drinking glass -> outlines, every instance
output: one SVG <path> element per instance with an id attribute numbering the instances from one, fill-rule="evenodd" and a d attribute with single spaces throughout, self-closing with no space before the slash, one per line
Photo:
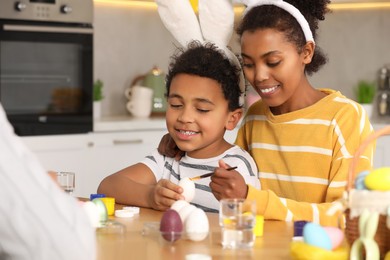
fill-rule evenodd
<path id="1" fill-rule="evenodd" d="M 75 187 L 75 173 L 73 172 L 57 172 L 57 181 L 61 188 L 67 193 L 71 195 L 74 191 Z"/>
<path id="2" fill-rule="evenodd" d="M 254 200 L 238 199 L 223 199 L 220 201 L 219 222 L 221 227 L 222 237 L 221 241 L 223 248 L 229 248 L 233 249 L 238 248 L 252 248 L 255 240 L 254 228 L 256 220 L 256 204 Z"/>

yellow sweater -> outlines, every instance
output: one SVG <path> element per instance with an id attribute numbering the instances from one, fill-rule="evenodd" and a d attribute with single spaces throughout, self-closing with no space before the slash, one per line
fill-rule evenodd
<path id="1" fill-rule="evenodd" d="M 337 92 L 329 89 L 321 89 L 327 96 L 313 105 L 297 111 L 276 116 L 271 113 L 268 107 L 263 104 L 261 100 L 252 105 L 248 110 L 237 136 L 236 143 L 252 155 L 258 167 L 262 191 L 249 186 L 247 198 L 256 200 L 258 214 L 263 215 L 268 219 L 291 221 L 300 220 L 307 220 L 329 226 L 335 226 L 339 224 L 339 216 L 328 216 L 326 212 L 332 202 L 342 197 L 342 193 L 346 188 L 349 165 L 354 154 L 361 143 L 373 130 L 364 110 L 360 105 Z M 372 160 L 375 144 L 371 144 L 359 161 L 358 171 L 372 168 Z"/>

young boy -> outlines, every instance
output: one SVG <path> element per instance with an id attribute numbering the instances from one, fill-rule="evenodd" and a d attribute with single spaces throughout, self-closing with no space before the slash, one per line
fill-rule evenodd
<path id="1" fill-rule="evenodd" d="M 233 65 L 225 55 L 214 45 L 210 43 L 202 44 L 193 40 L 186 50 L 180 50 L 179 55 L 173 55 L 166 81 L 168 105 L 166 116 L 166 124 L 170 135 L 180 150 L 185 152 L 184 156 L 178 161 L 174 158 L 161 155 L 156 150 L 142 161 L 105 178 L 99 186 L 98 192 L 115 198 L 118 203 L 127 204 L 164 210 L 170 207 L 176 200 L 183 199 L 182 193 L 183 189 L 176 184 L 184 177 L 192 177 L 214 171 L 219 168 L 237 167 L 237 176 L 255 187 L 260 188 L 256 164 L 246 151 L 224 140 L 224 131 L 234 129 L 242 116 L 243 110 L 239 102 L 241 93 L 239 85 L 240 69 Z M 219 204 L 209 187 L 210 177 L 195 181 L 196 192 L 192 204 L 210 212 L 218 212 Z"/>

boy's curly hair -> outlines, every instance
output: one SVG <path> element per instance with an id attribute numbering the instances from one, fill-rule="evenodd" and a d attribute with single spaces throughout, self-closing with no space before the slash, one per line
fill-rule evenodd
<path id="1" fill-rule="evenodd" d="M 240 80 L 240 68 L 234 65 L 216 45 L 210 42 L 202 44 L 200 41 L 193 41 L 188 44 L 187 48 L 178 48 L 175 54 L 172 54 L 168 72 L 166 76 L 166 84 L 167 96 L 169 96 L 171 82 L 176 75 L 181 74 L 187 74 L 210 78 L 218 82 L 221 86 L 225 98 L 228 102 L 229 111 L 233 111 L 238 108 L 242 107 L 239 103 L 239 99 L 241 92 L 239 84 Z"/>
<path id="2" fill-rule="evenodd" d="M 273 5 L 264 5 L 252 8 L 245 16 L 237 28 L 237 33 L 241 36 L 246 31 L 254 31 L 258 29 L 264 29 L 271 28 L 284 33 L 287 40 L 296 45 L 298 51 L 300 54 L 306 42 L 305 36 L 301 27 L 295 18 L 285 10 Z M 308 22 L 314 38 L 316 40 L 317 36 L 318 22 L 325 19 L 325 14 L 330 11 L 327 6 L 331 0 L 284 0 L 297 8 L 302 14 Z M 311 63 L 306 65 L 305 72 L 310 75 L 317 71 L 327 62 L 327 58 L 320 48 L 316 46 L 314 54 Z"/>

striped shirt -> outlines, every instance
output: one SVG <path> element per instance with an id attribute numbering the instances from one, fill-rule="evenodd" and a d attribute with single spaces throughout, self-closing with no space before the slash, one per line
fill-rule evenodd
<path id="1" fill-rule="evenodd" d="M 258 173 L 256 165 L 250 154 L 237 146 L 233 146 L 222 154 L 216 157 L 205 159 L 198 159 L 192 158 L 186 155 L 179 161 L 177 161 L 173 158 L 160 155 L 157 150 L 151 155 L 146 157 L 142 162 L 149 167 L 154 174 L 157 181 L 163 179 L 167 179 L 176 184 L 178 184 L 181 179 L 187 177 L 189 178 L 214 171 L 215 168 L 218 167 L 218 161 L 222 159 L 230 166 L 237 166 L 236 170 L 242 175 L 247 183 L 260 190 L 260 185 L 258 177 Z M 209 186 L 210 178 L 206 178 L 195 181 L 195 196 L 191 203 L 192 204 L 208 212 L 219 212 L 219 203 L 212 193 Z"/>
<path id="2" fill-rule="evenodd" d="M 307 220 L 326 225 L 338 225 L 338 216 L 327 216 L 326 212 L 332 202 L 342 197 L 342 194 L 346 187 L 346 183 L 349 166 L 354 153 L 362 142 L 373 130 L 364 109 L 357 103 L 335 91 L 327 89 L 321 89 L 327 96 L 311 106 L 297 111 L 280 115 L 273 115 L 267 106 L 263 104 L 261 100 L 252 105 L 248 110 L 237 136 L 236 144 L 249 152 L 255 160 L 259 170 L 259 174 L 262 190 L 258 191 L 249 186 L 248 198 L 257 199 L 258 214 L 264 215 L 268 219 L 273 219 L 289 221 L 298 220 Z M 358 171 L 371 168 L 375 143 L 367 148 L 359 162 Z"/>

